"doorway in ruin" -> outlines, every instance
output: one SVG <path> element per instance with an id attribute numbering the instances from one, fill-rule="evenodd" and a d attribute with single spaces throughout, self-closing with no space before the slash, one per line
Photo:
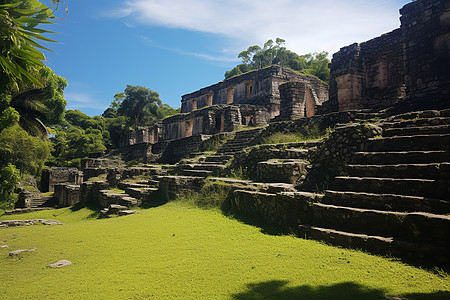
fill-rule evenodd
<path id="1" fill-rule="evenodd" d="M 306 117 L 310 117 L 315 115 L 315 104 L 314 97 L 312 93 L 311 89 L 307 89 L 306 93 L 305 106 L 305 110 L 304 114 Z"/>
<path id="2" fill-rule="evenodd" d="M 216 117 L 215 120 L 215 131 L 213 132 L 217 133 L 220 133 L 221 124 L 221 120 L 220 116 L 218 117 Z"/>
<path id="3" fill-rule="evenodd" d="M 193 121 L 191 120 L 189 120 L 185 122 L 185 137 L 189 137 L 192 136 L 193 126 Z"/>
<path id="4" fill-rule="evenodd" d="M 214 132 L 217 133 L 223 132 L 224 130 L 224 121 L 225 117 L 223 113 L 219 115 L 216 115 L 215 120 L 215 128 Z"/>
<path id="5" fill-rule="evenodd" d="M 228 87 L 227 90 L 227 104 L 233 104 L 234 100 L 234 86 L 230 87 Z"/>

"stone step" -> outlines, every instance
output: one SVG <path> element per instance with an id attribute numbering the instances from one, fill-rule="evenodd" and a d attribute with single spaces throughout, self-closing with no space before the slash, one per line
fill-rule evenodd
<path id="1" fill-rule="evenodd" d="M 439 195 L 437 184 L 435 180 L 423 179 L 397 178 L 388 178 L 360 177 L 337 176 L 334 180 L 332 187 L 334 190 L 341 191 L 346 191 L 363 192 L 379 194 L 391 194 L 428 197 L 435 198 L 441 198 L 442 195 Z"/>
<path id="2" fill-rule="evenodd" d="M 389 164 L 416 164 L 431 163 L 450 162 L 450 151 L 442 150 L 437 150 L 435 151 L 399 151 L 377 152 L 355 152 L 352 162 L 354 164 L 386 165 Z"/>
<path id="3" fill-rule="evenodd" d="M 419 260 L 441 265 L 450 263 L 449 251 L 448 250 L 449 245 L 437 245 L 432 243 L 403 241 L 392 237 L 387 237 L 372 235 L 361 234 L 314 226 L 306 225 L 300 225 L 297 234 L 300 237 L 304 237 L 322 241 L 333 245 L 356 249 L 363 249 L 372 253 L 383 255 L 391 254 L 398 257 Z"/>
<path id="4" fill-rule="evenodd" d="M 199 161 L 199 164 L 202 165 L 218 165 L 223 166 L 229 161 L 216 161 L 212 162 L 208 161 Z"/>
<path id="5" fill-rule="evenodd" d="M 113 191 L 109 190 L 100 190 L 101 198 L 99 202 L 100 206 L 106 207 L 112 204 L 116 204 L 123 205 L 128 207 L 135 206 L 139 206 L 141 203 L 141 201 L 125 193 L 117 193 Z"/>
<path id="6" fill-rule="evenodd" d="M 392 120 L 415 120 L 428 119 L 432 119 L 442 117 L 450 117 L 450 109 L 445 109 L 443 110 L 427 110 L 423 111 L 409 112 L 398 115 L 391 117 Z"/>
<path id="7" fill-rule="evenodd" d="M 326 190 L 323 198 L 322 199 L 322 203 L 327 204 L 350 207 L 369 209 L 405 212 L 416 212 L 418 211 L 444 215 L 450 213 L 450 201 L 423 197 L 389 194 L 379 194 L 360 192 L 338 191 Z"/>
<path id="8" fill-rule="evenodd" d="M 353 177 L 367 177 L 390 178 L 411 178 L 434 179 L 438 178 L 439 172 L 439 166 L 438 162 L 433 164 L 408 164 L 386 165 L 348 165 L 344 167 L 344 171 L 348 176 Z"/>
<path id="9" fill-rule="evenodd" d="M 230 160 L 230 159 L 234 157 L 231 155 L 213 155 L 205 157 L 204 162 L 222 162 Z"/>
<path id="10" fill-rule="evenodd" d="M 373 119 L 382 118 L 384 117 L 384 114 L 379 112 L 358 112 L 355 114 L 355 118 L 358 120 L 369 120 Z"/>
<path id="11" fill-rule="evenodd" d="M 158 191 L 158 188 L 129 188 L 125 189 L 125 191 L 127 194 L 134 198 L 142 200 L 149 198 L 152 194 Z"/>
<path id="12" fill-rule="evenodd" d="M 196 165 L 192 165 L 194 170 L 206 170 L 215 172 L 223 170 L 225 167 L 224 165 L 218 164 L 194 164 Z"/>
<path id="13" fill-rule="evenodd" d="M 405 136 L 401 136 L 381 138 L 371 138 L 367 140 L 367 151 L 371 152 L 388 151 L 415 151 L 438 150 L 450 150 L 450 134 L 435 134 L 431 135 L 423 135 Z"/>
<path id="14" fill-rule="evenodd" d="M 450 243 L 450 216 L 420 212 L 404 212 L 386 211 L 348 207 L 319 203 L 312 203 L 313 216 L 311 225 L 362 234 L 382 236 L 387 236 L 416 242 L 425 241 L 448 244 Z"/>
<path id="15" fill-rule="evenodd" d="M 200 177 L 204 177 L 205 178 L 213 175 L 213 171 L 205 170 L 200 170 L 184 169 L 182 172 L 184 176 Z"/>
<path id="16" fill-rule="evenodd" d="M 411 127 L 430 126 L 434 126 L 449 125 L 450 123 L 450 117 L 436 117 L 434 118 L 416 119 L 401 121 L 396 120 L 389 122 L 385 122 L 385 124 L 391 128 L 400 128 Z"/>
<path id="17" fill-rule="evenodd" d="M 157 180 L 149 179 L 147 182 L 148 185 L 153 186 L 157 186 L 159 185 L 159 181 Z"/>
<path id="18" fill-rule="evenodd" d="M 249 145 L 253 139 L 255 135 L 259 133 L 262 129 L 258 128 L 259 129 L 248 130 L 236 132 L 234 139 L 230 140 L 229 139 L 226 143 L 219 147 L 217 153 L 235 153 L 240 151 Z"/>
<path id="19" fill-rule="evenodd" d="M 438 126 L 425 126 L 413 127 L 391 128 L 385 129 L 383 132 L 383 136 L 385 137 L 404 136 L 421 135 L 440 134 L 446 134 L 450 133 L 450 125 L 442 125 Z"/>
<path id="20" fill-rule="evenodd" d="M 152 187 L 148 185 L 150 184 L 137 183 L 121 182 L 120 181 L 117 185 L 118 188 L 124 190 L 128 189 L 129 188 L 147 188 Z"/>
<path id="21" fill-rule="evenodd" d="M 56 204 L 54 198 L 52 197 L 43 197 L 39 198 L 35 198 L 31 200 L 30 204 L 30 208 L 31 208 L 50 207 L 55 205 Z"/>

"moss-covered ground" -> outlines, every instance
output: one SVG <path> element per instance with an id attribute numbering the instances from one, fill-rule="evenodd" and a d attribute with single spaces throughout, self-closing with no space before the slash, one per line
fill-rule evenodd
<path id="1" fill-rule="evenodd" d="M 357 251 L 328 246 L 321 243 L 289 236 L 270 235 L 263 233 L 261 229 L 227 217 L 215 210 L 205 210 L 178 203 L 170 203 L 159 207 L 143 210 L 135 215 L 106 219 L 94 219 L 92 210 L 84 209 L 73 211 L 69 208 L 32 213 L 24 215 L 4 216 L 0 219 L 52 218 L 67 224 L 59 226 L 34 226 L 0 229 L 0 246 L 8 244 L 9 248 L 0 248 L 0 299 L 242 299 L 381 299 L 386 295 L 406 297 L 413 299 L 450 299 L 450 277 L 446 274 L 414 267 L 391 259 L 371 255 Z M 74 265 L 53 269 L 45 266 L 63 259 L 71 261 Z M 34 252 L 25 253 L 17 257 L 9 257 L 9 250 L 37 248 Z"/>

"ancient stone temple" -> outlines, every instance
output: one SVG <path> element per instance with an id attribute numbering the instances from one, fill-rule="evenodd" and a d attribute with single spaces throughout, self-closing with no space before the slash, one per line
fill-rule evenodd
<path id="1" fill-rule="evenodd" d="M 383 109 L 400 103 L 409 110 L 427 108 L 444 108 L 449 106 L 450 86 L 450 1 L 424 0 L 409 3 L 401 9 L 400 28 L 368 41 L 344 47 L 334 54 L 330 67 L 331 71 L 330 90 L 330 100 L 326 105 L 334 111 L 342 111 L 356 109 Z"/>
<path id="2" fill-rule="evenodd" d="M 280 115 L 287 119 L 309 115 L 314 115 L 316 106 L 321 104 L 328 99 L 328 86 L 317 78 L 313 76 L 299 74 L 291 70 L 277 66 L 272 66 L 264 69 L 243 74 L 204 88 L 189 94 L 182 96 L 181 114 L 163 120 L 163 140 L 170 140 L 188 137 L 201 134 L 212 134 L 234 130 L 238 126 L 259 126 L 267 124 L 272 119 Z M 280 86 L 289 82 L 298 84 L 289 88 L 296 90 L 296 97 L 287 97 L 286 102 L 280 98 Z M 299 109 L 291 109 L 295 105 Z M 300 103 L 294 105 L 293 101 Z"/>

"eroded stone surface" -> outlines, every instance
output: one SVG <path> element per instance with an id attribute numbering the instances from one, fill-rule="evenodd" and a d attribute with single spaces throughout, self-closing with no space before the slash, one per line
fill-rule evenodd
<path id="1" fill-rule="evenodd" d="M 39 224 L 46 225 L 63 225 L 65 224 L 56 220 L 48 219 L 31 219 L 29 220 L 6 220 L 0 221 L 0 228 L 14 227 L 19 226 L 27 226 Z"/>
<path id="2" fill-rule="evenodd" d="M 73 264 L 70 261 L 66 260 L 59 260 L 58 262 L 51 264 L 48 265 L 48 267 L 55 268 L 63 267 L 68 266 Z"/>
<path id="3" fill-rule="evenodd" d="M 9 252 L 9 255 L 12 256 L 16 256 L 22 253 L 27 252 L 33 252 L 37 250 L 37 248 L 32 248 L 28 249 L 24 249 L 16 250 Z"/>

